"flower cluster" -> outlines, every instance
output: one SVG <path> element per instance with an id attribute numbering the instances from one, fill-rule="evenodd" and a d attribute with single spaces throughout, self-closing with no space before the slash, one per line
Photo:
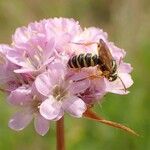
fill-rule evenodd
<path id="1" fill-rule="evenodd" d="M 107 33 L 103 32 L 101 29 L 93 27 L 82 29 L 78 23 L 72 19 L 60 18 L 56 18 L 52 19 L 46 19 L 39 22 L 30 23 L 27 27 L 18 28 L 12 37 L 12 41 L 11 45 L 0 44 L 0 76 L 1 90 L 6 92 L 8 103 L 18 108 L 18 112 L 12 116 L 9 122 L 9 127 L 17 131 L 24 129 L 31 121 L 34 117 L 34 122 L 35 130 L 41 135 L 45 135 L 49 129 L 50 122 L 59 120 L 65 113 L 77 118 L 82 117 L 88 106 L 95 103 L 101 99 L 106 93 L 110 92 L 118 94 L 124 94 L 129 93 L 124 90 L 122 83 L 123 82 L 127 88 L 131 86 L 133 82 L 129 73 L 132 71 L 131 65 L 123 62 L 125 51 L 117 47 L 111 42 L 108 41 Z M 112 82 L 108 81 L 105 77 L 97 78 L 88 78 L 89 74 L 93 74 L 97 71 L 97 67 L 92 67 L 80 69 L 70 69 L 67 64 L 70 57 L 83 53 L 90 53 L 97 54 L 97 44 L 86 45 L 82 44 L 74 44 L 77 43 L 97 42 L 101 39 L 104 40 L 109 48 L 112 55 L 116 62 L 118 67 L 117 70 L 118 76 L 122 79 L 122 82 L 118 79 Z"/>

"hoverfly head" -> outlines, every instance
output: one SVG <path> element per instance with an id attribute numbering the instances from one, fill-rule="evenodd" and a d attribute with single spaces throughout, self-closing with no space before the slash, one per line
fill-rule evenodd
<path id="1" fill-rule="evenodd" d="M 111 74 L 108 79 L 110 82 L 115 81 L 118 77 L 117 73 L 113 73 L 115 74 Z"/>

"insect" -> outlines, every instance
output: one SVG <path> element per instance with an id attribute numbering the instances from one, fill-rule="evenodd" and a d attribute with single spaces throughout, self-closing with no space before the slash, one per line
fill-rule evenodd
<path id="1" fill-rule="evenodd" d="M 72 68 L 78 68 L 91 67 L 98 66 L 98 70 L 99 68 L 102 72 L 103 76 L 105 76 L 109 81 L 113 81 L 117 79 L 117 72 L 116 74 L 117 67 L 116 62 L 113 58 L 110 52 L 108 47 L 107 47 L 105 43 L 101 38 L 98 44 L 97 42 L 97 48 L 98 54 L 94 54 L 94 55 L 91 53 L 82 54 L 76 55 L 69 59 L 68 64 L 69 67 Z M 76 44 L 81 44 L 79 43 L 78 43 Z"/>
<path id="2" fill-rule="evenodd" d="M 94 55 L 91 53 L 82 54 L 76 55 L 69 59 L 68 64 L 69 67 L 72 68 L 77 68 L 92 67 L 97 66 L 98 70 L 100 70 L 102 73 L 101 77 L 102 76 L 103 76 L 109 80 L 110 82 L 114 81 L 118 78 L 119 78 L 126 92 L 126 88 L 125 85 L 120 77 L 118 76 L 117 71 L 117 64 L 110 51 L 108 47 L 104 41 L 101 38 L 97 44 L 97 48 L 98 54 L 94 54 Z M 95 42 L 90 42 L 88 43 L 83 43 L 86 45 L 95 44 Z M 73 43 L 76 44 L 84 44 L 82 43 Z"/>

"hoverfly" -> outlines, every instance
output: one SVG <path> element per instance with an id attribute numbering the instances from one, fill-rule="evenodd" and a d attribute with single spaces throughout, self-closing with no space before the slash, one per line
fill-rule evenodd
<path id="1" fill-rule="evenodd" d="M 116 61 L 113 57 L 108 47 L 104 41 L 101 38 L 97 44 L 97 48 L 98 54 L 94 54 L 90 53 L 75 55 L 69 59 L 68 64 L 69 67 L 72 68 L 77 68 L 92 67 L 97 66 L 98 68 L 102 73 L 101 77 L 102 76 L 103 76 L 109 80 L 110 82 L 114 81 L 118 78 L 119 78 L 126 92 L 126 88 L 125 85 L 120 77 L 118 76 L 117 71 L 117 65 Z M 87 43 L 73 43 L 76 44 L 83 44 L 87 46 L 93 44 L 95 44 L 95 42 L 91 42 Z"/>

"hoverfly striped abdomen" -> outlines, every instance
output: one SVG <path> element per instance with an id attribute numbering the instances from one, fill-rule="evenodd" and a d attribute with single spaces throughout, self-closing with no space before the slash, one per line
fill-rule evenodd
<path id="1" fill-rule="evenodd" d="M 100 62 L 99 57 L 95 54 L 96 55 L 92 55 L 92 53 L 88 53 L 86 54 L 82 54 L 76 55 L 69 59 L 68 64 L 70 68 L 79 68 L 90 67 L 98 65 Z"/>

